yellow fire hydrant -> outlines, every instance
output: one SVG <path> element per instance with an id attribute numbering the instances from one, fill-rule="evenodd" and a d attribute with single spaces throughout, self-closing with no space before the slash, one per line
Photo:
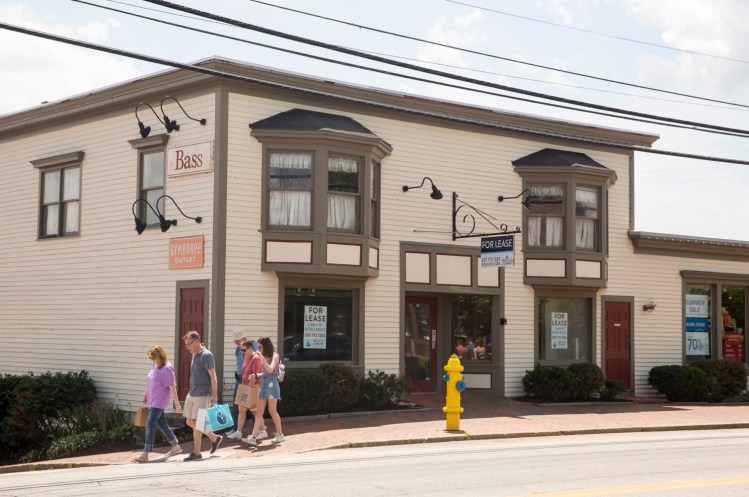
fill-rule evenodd
<path id="1" fill-rule="evenodd" d="M 464 370 L 457 355 L 453 353 L 444 368 L 446 372 L 443 376 L 443 380 L 447 382 L 446 391 L 446 406 L 442 409 L 446 416 L 446 431 L 460 431 L 460 415 L 464 410 L 460 405 L 460 392 L 465 391 L 465 384 L 460 373 Z"/>

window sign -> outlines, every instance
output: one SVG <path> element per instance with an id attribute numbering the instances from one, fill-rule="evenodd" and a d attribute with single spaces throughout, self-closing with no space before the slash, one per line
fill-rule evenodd
<path id="1" fill-rule="evenodd" d="M 688 294 L 685 301 L 686 313 L 687 318 L 693 317 L 696 318 L 708 318 L 709 314 L 709 295 Z"/>
<path id="2" fill-rule="evenodd" d="M 327 306 L 316 306 L 304 305 L 304 331 L 303 348 L 308 349 L 326 349 L 327 324 Z"/>
<path id="3" fill-rule="evenodd" d="M 695 332 L 686 331 L 686 355 L 710 356 L 710 349 L 709 332 L 705 331 Z"/>
<path id="4" fill-rule="evenodd" d="M 568 313 L 560 312 L 551 312 L 551 349 L 568 349 Z"/>

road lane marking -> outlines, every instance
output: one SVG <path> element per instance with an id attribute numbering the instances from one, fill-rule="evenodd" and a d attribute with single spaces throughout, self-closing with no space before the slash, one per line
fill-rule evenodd
<path id="1" fill-rule="evenodd" d="M 732 478 L 667 482 L 611 487 L 569 490 L 565 491 L 556 491 L 541 493 L 533 493 L 510 496 L 511 497 L 595 497 L 638 492 L 650 492 L 664 490 L 694 488 L 698 488 L 749 484 L 749 477 Z"/>

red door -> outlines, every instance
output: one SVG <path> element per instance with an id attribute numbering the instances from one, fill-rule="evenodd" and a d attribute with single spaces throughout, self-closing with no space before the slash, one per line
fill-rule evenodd
<path id="1" fill-rule="evenodd" d="M 184 347 L 181 337 L 185 335 L 188 331 L 195 330 L 200 334 L 202 340 L 204 340 L 204 322 L 205 316 L 204 312 L 205 292 L 205 288 L 185 288 L 180 290 L 179 298 L 180 298 L 179 306 L 180 310 L 179 335 L 180 340 L 177 381 L 178 379 L 178 395 L 180 400 L 184 400 L 189 390 L 190 369 L 192 356 Z"/>
<path id="2" fill-rule="evenodd" d="M 424 392 L 436 392 L 437 356 L 436 344 L 437 324 L 437 299 L 420 297 L 406 297 L 405 306 L 405 375 L 413 384 L 417 391 Z"/>
<path id="3" fill-rule="evenodd" d="M 607 379 L 623 381 L 628 391 L 631 389 L 631 342 L 630 303 L 624 302 L 605 302 L 605 341 L 606 345 L 605 356 L 605 374 Z"/>

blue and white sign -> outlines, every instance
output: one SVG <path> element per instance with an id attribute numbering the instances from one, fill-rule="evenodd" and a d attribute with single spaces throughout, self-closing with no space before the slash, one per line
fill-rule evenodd
<path id="1" fill-rule="evenodd" d="M 304 330 L 303 349 L 326 349 L 327 321 L 327 306 L 314 306 L 304 305 Z"/>
<path id="2" fill-rule="evenodd" d="M 488 237 L 481 238 L 481 267 L 498 267 L 514 265 L 514 234 Z"/>

